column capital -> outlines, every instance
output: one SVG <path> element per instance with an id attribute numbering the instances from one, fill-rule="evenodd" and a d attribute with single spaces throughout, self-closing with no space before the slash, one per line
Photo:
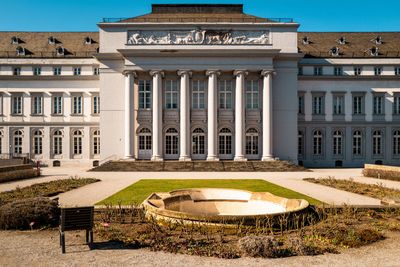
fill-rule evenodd
<path id="1" fill-rule="evenodd" d="M 124 76 L 133 75 L 135 78 L 137 75 L 136 71 L 132 70 L 124 70 L 122 73 Z"/>
<path id="2" fill-rule="evenodd" d="M 248 71 L 243 69 L 237 69 L 239 70 L 234 70 L 233 73 L 234 76 L 237 76 L 241 74 L 245 76 L 249 75 L 248 74 Z"/>
<path id="3" fill-rule="evenodd" d="M 191 70 L 183 69 L 182 70 L 178 70 L 177 73 L 178 76 L 183 76 L 181 75 L 188 74 L 190 78 L 192 74 L 192 71 Z"/>
<path id="4" fill-rule="evenodd" d="M 222 73 L 218 70 L 206 70 L 206 76 L 211 76 L 209 75 L 216 74 L 218 76 Z"/>
<path id="5" fill-rule="evenodd" d="M 267 76 L 272 74 L 273 75 L 277 74 L 276 73 L 276 71 L 272 69 L 265 69 L 261 71 L 261 76 L 264 76 L 262 77 Z"/>
<path id="6" fill-rule="evenodd" d="M 152 70 L 149 72 L 151 76 L 155 76 L 153 75 L 160 74 L 163 78 L 164 76 L 164 71 L 160 70 Z"/>

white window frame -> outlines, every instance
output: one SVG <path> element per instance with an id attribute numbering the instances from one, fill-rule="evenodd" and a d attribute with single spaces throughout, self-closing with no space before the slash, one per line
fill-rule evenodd
<path id="1" fill-rule="evenodd" d="M 259 132 L 256 128 L 252 127 L 247 130 L 245 136 L 245 154 L 248 155 L 258 155 L 259 153 Z"/>
<path id="2" fill-rule="evenodd" d="M 298 95 L 298 114 L 304 114 L 304 95 L 300 95 L 299 97 Z"/>
<path id="3" fill-rule="evenodd" d="M 260 93 L 260 91 L 259 80 L 247 80 L 246 83 L 246 109 L 249 110 L 255 110 L 259 109 Z"/>
<path id="4" fill-rule="evenodd" d="M 100 96 L 98 94 L 94 94 L 92 97 L 92 114 L 95 115 L 99 115 L 100 113 Z"/>
<path id="5" fill-rule="evenodd" d="M 223 80 L 219 81 L 219 109 L 224 110 L 231 110 L 232 108 L 233 97 L 232 90 L 232 81 L 230 80 Z"/>
<path id="6" fill-rule="evenodd" d="M 363 96 L 355 95 L 357 96 L 353 96 L 353 113 L 354 115 L 358 115 L 363 114 Z"/>
<path id="7" fill-rule="evenodd" d="M 14 67 L 13 70 L 13 75 L 16 76 L 20 76 L 21 74 L 21 67 Z"/>
<path id="8" fill-rule="evenodd" d="M 382 67 L 374 67 L 374 74 L 375 76 L 379 76 L 382 75 Z"/>
<path id="9" fill-rule="evenodd" d="M 353 156 L 361 156 L 362 154 L 362 132 L 359 130 L 355 130 L 354 132 L 353 130 L 352 141 L 352 152 Z"/>
<path id="10" fill-rule="evenodd" d="M 37 76 L 41 75 L 41 67 L 34 67 L 33 70 L 33 75 Z"/>
<path id="11" fill-rule="evenodd" d="M 140 80 L 138 84 L 139 86 L 139 109 L 143 110 L 150 109 L 151 109 L 151 98 L 152 84 L 150 80 Z"/>
<path id="12" fill-rule="evenodd" d="M 372 138 L 373 140 L 372 145 L 373 149 L 372 154 L 376 156 L 377 155 L 382 155 L 383 153 L 383 134 L 381 130 L 374 130 L 372 134 Z"/>
<path id="13" fill-rule="evenodd" d="M 20 130 L 15 130 L 13 133 L 13 154 L 19 155 L 22 154 L 23 144 L 23 132 Z"/>
<path id="14" fill-rule="evenodd" d="M 333 96 L 333 114 L 336 115 L 340 115 L 344 114 L 344 97 L 340 95 L 341 96 Z"/>
<path id="15" fill-rule="evenodd" d="M 151 131 L 149 128 L 145 127 L 141 129 L 140 130 L 138 133 L 138 148 L 140 152 L 144 153 L 149 152 L 147 153 L 151 152 L 152 148 L 152 136 Z"/>
<path id="16" fill-rule="evenodd" d="M 204 155 L 205 153 L 205 132 L 202 128 L 198 127 L 192 131 L 192 154 L 195 155 Z"/>
<path id="17" fill-rule="evenodd" d="M 179 133 L 176 128 L 171 127 L 166 130 L 165 139 L 165 154 L 170 156 L 179 154 Z"/>
<path id="18" fill-rule="evenodd" d="M 53 95 L 52 98 L 52 115 L 62 115 L 63 113 L 63 96 L 61 95 Z"/>
<path id="19" fill-rule="evenodd" d="M 400 115 L 400 97 L 399 95 L 395 95 L 393 101 L 393 114 L 398 115 Z"/>
<path id="20" fill-rule="evenodd" d="M 53 67 L 53 74 L 54 76 L 58 76 L 61 75 L 62 71 L 62 68 L 60 67 Z"/>
<path id="21" fill-rule="evenodd" d="M 233 147 L 232 148 L 233 137 L 232 132 L 228 127 L 224 127 L 220 129 L 218 136 L 218 150 L 220 155 L 225 155 L 229 156 L 232 155 Z"/>
<path id="22" fill-rule="evenodd" d="M 323 67 L 319 66 L 314 66 L 314 76 L 322 76 L 323 74 Z"/>
<path id="23" fill-rule="evenodd" d="M 205 108 L 205 81 L 203 80 L 193 80 L 192 83 L 192 109 L 197 110 L 204 110 Z"/>
<path id="24" fill-rule="evenodd" d="M 338 156 L 338 155 L 342 155 L 343 151 L 343 135 L 342 131 L 338 130 L 335 130 L 333 134 L 333 155 Z"/>
<path id="25" fill-rule="evenodd" d="M 100 155 L 100 150 L 101 146 L 100 139 L 100 130 L 96 129 L 98 130 L 94 130 L 92 136 L 92 154 L 95 156 Z"/>
<path id="26" fill-rule="evenodd" d="M 33 140 L 32 145 L 33 143 L 32 151 L 34 155 L 41 155 L 43 152 L 43 134 L 42 130 L 35 130 L 33 133 Z"/>
<path id="27" fill-rule="evenodd" d="M 323 152 L 323 135 L 321 130 L 317 130 L 313 131 L 313 155 L 316 156 L 321 156 Z"/>
<path id="28" fill-rule="evenodd" d="M 81 130 L 74 130 L 72 135 L 73 139 L 72 138 L 73 144 L 72 143 L 73 148 L 73 154 L 76 155 L 82 155 L 82 147 L 83 135 Z"/>
<path id="29" fill-rule="evenodd" d="M 393 132 L 392 140 L 393 148 L 393 155 L 398 157 L 399 155 L 400 157 L 400 130 L 396 130 L 394 131 Z"/>
<path id="30" fill-rule="evenodd" d="M 373 114 L 376 115 L 382 115 L 383 113 L 383 96 L 379 95 L 375 95 L 374 97 L 373 95 Z"/>
<path id="31" fill-rule="evenodd" d="M 32 95 L 31 102 L 32 100 L 32 115 L 43 115 L 43 96 L 41 95 Z"/>
<path id="32" fill-rule="evenodd" d="M 323 105 L 324 97 L 320 95 L 316 95 L 318 96 L 313 96 L 313 101 L 312 99 L 313 107 L 313 115 L 323 115 L 324 113 L 323 109 L 324 109 Z"/>
<path id="33" fill-rule="evenodd" d="M 73 95 L 71 96 L 72 100 L 71 102 L 72 106 L 72 115 L 82 115 L 83 113 L 83 98 L 82 94 L 78 94 L 80 95 Z"/>
<path id="34" fill-rule="evenodd" d="M 343 74 L 343 68 L 341 67 L 334 67 L 334 75 L 337 76 L 342 76 Z"/>
<path id="35" fill-rule="evenodd" d="M 170 110 L 175 110 L 179 109 L 179 92 L 178 81 L 176 80 L 166 80 L 165 93 L 165 109 Z"/>
<path id="36" fill-rule="evenodd" d="M 99 68 L 98 67 L 94 67 L 93 70 L 93 75 L 97 76 L 98 74 L 99 76 Z"/>
<path id="37" fill-rule="evenodd" d="M 354 75 L 356 76 L 360 76 L 362 73 L 362 67 L 354 67 Z"/>
<path id="38" fill-rule="evenodd" d="M 53 143 L 52 150 L 54 155 L 62 155 L 63 145 L 63 134 L 61 130 L 55 130 L 53 133 Z"/>
<path id="39" fill-rule="evenodd" d="M 80 76 L 81 74 L 81 67 L 74 67 L 73 71 L 73 75 L 76 76 Z"/>
<path id="40" fill-rule="evenodd" d="M 18 95 L 12 95 L 12 112 L 11 110 L 12 115 L 23 115 L 23 100 L 24 100 L 22 95 L 20 94 L 16 94 Z"/>

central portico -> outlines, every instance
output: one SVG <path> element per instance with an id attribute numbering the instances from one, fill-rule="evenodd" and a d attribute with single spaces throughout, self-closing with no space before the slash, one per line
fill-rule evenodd
<path id="1" fill-rule="evenodd" d="M 186 161 L 195 160 L 270 160 L 276 157 L 296 162 L 297 110 L 297 62 L 300 57 L 297 51 L 297 23 L 279 22 L 243 14 L 241 5 L 153 5 L 153 13 L 116 22 L 99 24 L 101 40 L 100 50 L 96 57 L 101 63 L 100 87 L 102 106 L 101 128 L 102 140 L 107 140 L 102 148 L 102 159 L 109 159 L 178 160 Z"/>

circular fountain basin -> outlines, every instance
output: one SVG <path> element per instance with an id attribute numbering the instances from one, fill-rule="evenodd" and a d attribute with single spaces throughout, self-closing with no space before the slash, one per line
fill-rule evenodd
<path id="1" fill-rule="evenodd" d="M 290 199 L 279 197 L 267 192 L 255 192 L 233 189 L 203 188 L 196 188 L 194 189 L 187 189 L 177 190 L 166 193 L 152 193 L 143 203 L 147 214 L 161 220 L 185 220 L 216 223 L 220 222 L 243 221 L 250 222 L 266 216 L 274 216 L 289 213 L 293 213 L 301 211 L 309 206 L 308 201 L 301 199 Z"/>

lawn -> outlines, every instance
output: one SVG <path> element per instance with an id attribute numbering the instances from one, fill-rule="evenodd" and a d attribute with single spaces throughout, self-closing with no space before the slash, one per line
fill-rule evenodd
<path id="1" fill-rule="evenodd" d="M 191 188 L 229 188 L 246 190 L 256 192 L 269 192 L 278 196 L 289 198 L 293 198 L 304 199 L 310 202 L 310 204 L 323 204 L 320 201 L 302 194 L 260 179 L 142 179 L 109 197 L 95 204 L 102 205 L 109 204 L 116 205 L 120 203 L 123 205 L 129 205 L 137 203 L 142 203 L 152 192 L 167 192 L 178 189 Z"/>

